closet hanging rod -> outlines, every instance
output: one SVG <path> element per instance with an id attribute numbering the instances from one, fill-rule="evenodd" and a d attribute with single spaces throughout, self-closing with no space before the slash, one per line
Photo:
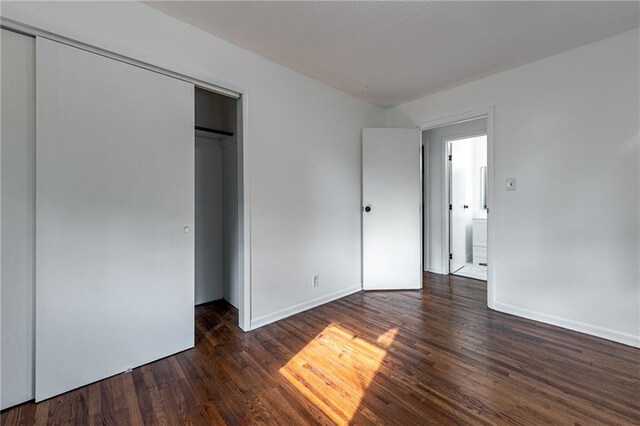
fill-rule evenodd
<path id="1" fill-rule="evenodd" d="M 232 132 L 225 131 L 199 126 L 195 126 L 195 130 L 203 131 L 205 132 L 214 133 L 227 136 L 232 136 L 235 134 Z"/>

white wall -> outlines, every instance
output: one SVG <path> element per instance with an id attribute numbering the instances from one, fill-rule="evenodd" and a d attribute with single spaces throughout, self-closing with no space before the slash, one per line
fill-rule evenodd
<path id="1" fill-rule="evenodd" d="M 446 139 L 458 136 L 474 135 L 486 132 L 487 122 L 485 118 L 455 124 L 443 126 L 424 131 L 422 136 L 426 154 L 425 159 L 426 164 L 423 170 L 424 175 L 423 186 L 425 205 L 425 224 L 423 228 L 425 246 L 423 265 L 425 270 L 444 275 L 448 271 L 446 251 L 447 247 L 445 240 L 446 236 L 444 232 L 447 225 L 447 219 L 445 211 L 444 200 L 445 182 L 444 176 L 445 170 Z M 395 109 L 390 112 L 397 115 L 398 111 Z"/>
<path id="2" fill-rule="evenodd" d="M 32 398 L 34 394 L 34 342 L 35 209 L 35 39 L 7 31 L 1 30 L 1 81 L 2 101 L 1 112 L 1 214 L 0 231 L 2 247 L 1 258 L 1 324 L 0 404 L 3 409 Z"/>
<path id="3" fill-rule="evenodd" d="M 639 32 L 635 30 L 392 108 L 389 113 L 395 117 L 404 114 L 412 123 L 422 123 L 495 105 L 495 171 L 495 193 L 493 209 L 489 214 L 489 228 L 494 237 L 490 263 L 494 269 L 495 309 L 551 323 L 640 347 L 640 235 L 639 50 Z M 506 177 L 517 177 L 517 191 L 505 192 Z"/>
<path id="4" fill-rule="evenodd" d="M 137 2 L 2 2 L 2 14 L 69 36 L 101 40 L 207 73 L 247 89 L 249 129 L 243 129 L 249 153 L 250 208 L 251 268 L 251 317 L 254 327 L 328 300 L 359 290 L 361 285 L 360 225 L 361 127 L 380 125 L 382 110 L 208 34 Z M 313 274 L 321 274 L 321 285 L 315 289 L 310 286 Z"/>
<path id="5" fill-rule="evenodd" d="M 195 301 L 196 305 L 223 298 L 223 212 L 222 153 L 219 140 L 200 136 L 196 136 L 195 141 L 195 231 Z"/>

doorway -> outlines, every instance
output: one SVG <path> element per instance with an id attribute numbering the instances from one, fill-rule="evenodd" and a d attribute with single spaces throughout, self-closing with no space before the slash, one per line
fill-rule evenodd
<path id="1" fill-rule="evenodd" d="M 487 184 L 486 180 L 487 160 L 487 135 L 475 136 L 449 140 L 447 144 L 449 168 L 449 270 L 451 274 L 487 281 L 487 257 L 486 242 L 487 230 L 486 198 Z"/>
<path id="2" fill-rule="evenodd" d="M 196 87 L 195 92 L 195 235 L 195 306 L 213 302 L 230 304 L 236 309 L 240 309 L 240 268 L 239 219 L 238 139 L 237 134 L 241 123 L 238 119 L 238 108 L 239 100 Z"/>
<path id="3" fill-rule="evenodd" d="M 459 275 L 488 282 L 488 249 L 487 238 L 488 220 L 487 216 L 489 201 L 487 115 L 467 119 L 441 123 L 423 128 L 422 137 L 423 149 L 423 262 L 425 271 L 446 275 Z"/>

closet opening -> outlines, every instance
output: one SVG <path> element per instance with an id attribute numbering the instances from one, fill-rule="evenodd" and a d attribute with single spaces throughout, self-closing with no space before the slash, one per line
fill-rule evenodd
<path id="1" fill-rule="evenodd" d="M 239 240 L 241 222 L 239 218 L 240 185 L 239 146 L 242 142 L 238 135 L 242 125 L 241 116 L 241 101 L 236 99 L 195 87 L 195 219 L 194 224 L 195 258 L 195 305 L 207 310 L 211 309 L 221 314 L 232 314 L 236 324 L 240 301 L 240 286 L 241 256 Z"/>

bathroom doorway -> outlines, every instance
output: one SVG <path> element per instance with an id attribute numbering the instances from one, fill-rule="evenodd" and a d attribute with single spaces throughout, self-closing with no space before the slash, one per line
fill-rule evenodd
<path id="1" fill-rule="evenodd" d="M 423 261 L 425 271 L 446 275 L 458 275 L 483 281 L 488 281 L 488 211 L 489 201 L 488 148 L 487 115 L 443 124 L 433 127 L 423 128 L 423 233 Z"/>
<path id="2" fill-rule="evenodd" d="M 449 169 L 449 270 L 451 274 L 463 276 L 484 281 L 487 280 L 487 172 L 487 137 L 485 133 L 475 136 L 451 139 L 447 142 Z"/>

